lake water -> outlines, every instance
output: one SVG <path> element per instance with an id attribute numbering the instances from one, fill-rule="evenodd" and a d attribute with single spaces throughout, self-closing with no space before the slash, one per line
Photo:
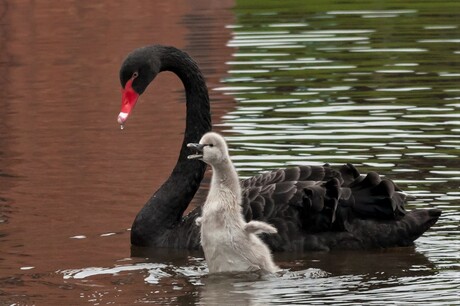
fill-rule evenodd
<path id="1" fill-rule="evenodd" d="M 460 2 L 454 1 L 247 1 L 175 0 L 156 5 L 153 1 L 113 1 L 83 2 L 63 1 L 50 4 L 19 0 L 0 3 L 0 81 L 3 88 L 0 143 L 0 305 L 98 305 L 146 303 L 156 305 L 285 305 L 290 304 L 371 305 L 459 305 L 460 271 Z M 206 77 L 212 102 L 214 128 L 227 136 L 235 164 L 243 178 L 268 169 L 298 164 L 355 164 L 361 172 L 375 171 L 394 180 L 414 198 L 407 205 L 409 209 L 435 207 L 444 210 L 440 220 L 411 247 L 368 251 L 315 252 L 303 254 L 276 254 L 276 261 L 284 270 L 279 275 L 262 278 L 255 275 L 208 276 L 202 253 L 179 250 L 156 250 L 142 256 L 129 245 L 129 229 L 136 213 L 169 174 L 176 161 L 184 126 L 184 98 L 180 81 L 169 72 L 160 75 L 142 97 L 124 131 L 116 123 L 120 103 L 119 66 L 129 50 L 152 43 L 170 44 L 186 50 L 197 60 Z M 206 182 L 193 204 L 198 205 L 205 197 Z"/>

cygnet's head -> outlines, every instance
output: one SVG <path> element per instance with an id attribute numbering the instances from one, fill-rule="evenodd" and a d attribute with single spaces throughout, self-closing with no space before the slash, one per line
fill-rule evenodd
<path id="1" fill-rule="evenodd" d="M 190 143 L 186 146 L 195 150 L 199 153 L 193 154 L 188 156 L 189 159 L 198 159 L 202 160 L 208 164 L 213 165 L 217 165 L 224 162 L 229 161 L 228 148 L 224 138 L 220 135 L 214 132 L 208 132 L 200 140 L 199 144 L 194 143 Z"/>

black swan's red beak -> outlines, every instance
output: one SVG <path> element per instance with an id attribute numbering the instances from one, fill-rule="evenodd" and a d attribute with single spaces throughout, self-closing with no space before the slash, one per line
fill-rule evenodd
<path id="1" fill-rule="evenodd" d="M 117 122 L 123 127 L 123 125 L 126 121 L 130 113 L 134 107 L 137 102 L 139 95 L 132 87 L 133 78 L 127 82 L 125 86 L 122 90 L 122 101 L 121 110 L 118 116 Z"/>

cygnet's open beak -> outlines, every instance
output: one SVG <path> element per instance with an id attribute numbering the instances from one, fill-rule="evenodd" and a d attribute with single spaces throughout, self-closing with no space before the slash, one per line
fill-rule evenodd
<path id="1" fill-rule="evenodd" d="M 189 148 L 191 148 L 197 151 L 197 153 L 195 154 L 188 155 L 188 159 L 202 159 L 203 157 L 203 149 L 205 145 L 197 143 L 188 143 L 187 146 Z"/>

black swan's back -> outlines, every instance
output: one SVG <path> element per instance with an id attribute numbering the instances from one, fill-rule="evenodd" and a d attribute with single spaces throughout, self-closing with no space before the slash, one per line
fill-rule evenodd
<path id="1" fill-rule="evenodd" d="M 268 172 L 242 181 L 244 214 L 247 220 L 263 220 L 274 225 L 278 230 L 278 234 L 263 237 L 272 249 L 277 251 L 298 250 L 363 249 L 410 245 L 437 221 L 442 211 L 436 209 L 405 211 L 405 196 L 391 180 L 383 179 L 374 171 L 362 177 L 353 165 L 347 164 L 337 171 L 328 166 L 302 166 Z"/>
<path id="2" fill-rule="evenodd" d="M 337 170 L 327 166 L 301 166 L 269 171 L 241 181 L 243 206 L 243 211 L 246 221 L 259 220 L 272 224 L 277 228 L 278 233 L 269 235 L 262 234 L 262 238 L 273 251 L 301 251 L 318 250 L 327 251 L 337 249 L 365 249 L 409 246 L 436 222 L 441 214 L 440 209 L 418 209 L 407 212 L 404 207 L 406 197 L 391 180 L 380 178 L 374 171 L 362 177 L 354 166 L 348 164 Z M 201 207 L 198 207 L 182 218 L 181 223 L 162 236 L 162 246 L 166 247 L 200 249 L 199 229 L 195 224 L 195 219 L 201 215 Z"/>

